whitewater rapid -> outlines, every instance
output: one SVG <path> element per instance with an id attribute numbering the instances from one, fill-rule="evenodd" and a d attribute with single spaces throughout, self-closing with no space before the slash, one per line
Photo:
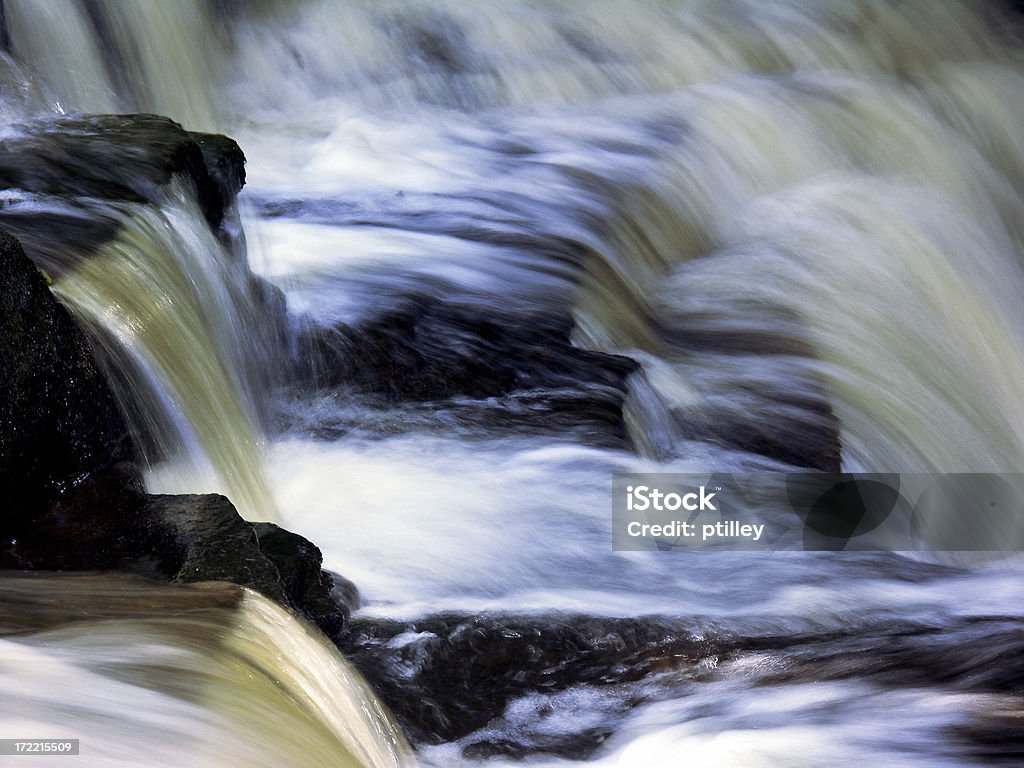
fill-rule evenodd
<path id="1" fill-rule="evenodd" d="M 360 617 L 410 620 L 440 612 L 678 618 L 700 631 L 801 639 L 790 646 L 669 670 L 632 688 L 585 685 L 517 697 L 482 736 L 515 741 L 615 724 L 595 763 L 651 767 L 686 760 L 699 766 L 975 765 L 986 755 L 964 732 L 1013 709 L 1013 642 L 971 628 L 1021 618 L 1020 558 L 961 569 L 893 554 L 624 553 L 611 550 L 610 479 L 615 472 L 782 471 L 839 464 L 847 472 L 1020 472 L 1024 466 L 1024 224 L 1024 142 L 1018 129 L 1024 90 L 1017 22 L 1000 4 L 917 2 L 524 2 L 266 3 L 250 9 L 192 1 L 155 6 L 106 0 L 63 16 L 39 4 L 6 2 L 13 55 L 43 82 L 24 110 L 161 111 L 191 128 L 222 130 L 237 139 L 247 155 L 247 183 L 238 203 L 252 270 L 285 292 L 292 354 L 310 329 L 348 328 L 359 339 L 392 339 L 397 309 L 420 319 L 409 343 L 461 360 L 479 354 L 482 320 L 516 321 L 543 334 L 568 325 L 573 348 L 633 359 L 622 407 L 622 431 L 557 421 L 542 409 L 562 396 L 603 403 L 616 398 L 603 383 L 584 379 L 541 391 L 428 397 L 290 382 L 251 402 L 255 372 L 287 361 L 247 356 L 246 317 L 215 318 L 187 347 L 215 360 L 240 357 L 207 381 L 234 407 L 211 418 L 176 344 L 142 340 L 172 420 L 192 425 L 176 454 L 150 467 L 152 492 L 225 491 L 251 515 L 271 514 L 321 546 L 326 567 L 352 578 L 363 595 Z M 886 655 L 885 625 L 912 626 L 923 654 L 934 636 L 968 653 L 950 682 L 857 671 L 843 660 Z M 92 285 L 86 269 L 63 295 L 100 314 L 116 300 Z M 424 748 L 422 759 L 435 765 L 479 764 L 462 741 Z M 204 289 L 230 277 L 191 274 L 204 306 L 225 299 Z M 965 679 L 990 667 L 1007 678 L 975 690 Z M 369 344 L 350 361 L 355 373 L 375 366 Z M 117 247 L 147 222 L 135 218 Z"/>

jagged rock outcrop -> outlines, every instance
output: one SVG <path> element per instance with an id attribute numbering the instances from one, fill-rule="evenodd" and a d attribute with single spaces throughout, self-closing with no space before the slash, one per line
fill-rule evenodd
<path id="1" fill-rule="evenodd" d="M 244 155 L 234 140 L 224 136 L 189 132 L 168 118 L 156 115 L 132 114 L 128 115 L 91 115 L 63 118 L 48 118 L 10 127 L 0 143 L 0 188 L 13 188 L 36 194 L 97 198 L 130 202 L 160 202 L 168 183 L 177 175 L 194 185 L 197 201 L 211 227 L 219 226 L 228 207 L 244 183 Z"/>
<path id="2" fill-rule="evenodd" d="M 252 525 L 241 518 L 229 500 L 221 495 L 153 495 L 144 493 L 136 466 L 123 463 L 97 471 L 69 490 L 14 540 L 0 545 L 0 568 L 31 570 L 117 570 L 175 582 L 227 581 L 251 588 L 301 614 L 334 639 L 343 631 L 348 615 L 348 607 L 333 598 L 334 579 L 320 568 L 323 559 L 318 548 L 305 538 L 270 524 Z"/>

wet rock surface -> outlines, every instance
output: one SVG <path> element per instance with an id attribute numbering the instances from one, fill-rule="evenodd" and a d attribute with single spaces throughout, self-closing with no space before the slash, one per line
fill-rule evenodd
<path id="1" fill-rule="evenodd" d="M 488 428 L 541 433 L 572 432 L 589 443 L 607 447 L 628 447 L 628 438 L 621 413 L 629 376 L 638 366 L 629 358 L 589 351 L 573 346 L 569 339 L 571 318 L 519 316 L 464 307 L 433 298 L 409 297 L 397 308 L 359 324 L 308 328 L 298 338 L 299 378 L 315 388 L 342 388 L 367 398 L 376 398 L 383 408 L 405 402 L 422 415 L 443 413 L 452 424 L 473 432 Z"/>
<path id="2" fill-rule="evenodd" d="M 435 616 L 407 623 L 354 619 L 341 647 L 397 715 L 414 741 L 436 743 L 462 738 L 499 717 L 513 698 L 530 693 L 554 693 L 578 685 L 607 686 L 638 681 L 655 671 L 695 663 L 712 650 L 706 641 L 694 637 L 679 624 L 655 619 L 606 619 L 583 617 Z M 516 748 L 494 747 L 494 754 L 511 754 Z"/>
<path id="3" fill-rule="evenodd" d="M 1018 619 L 997 616 L 965 619 L 952 628 L 904 622 L 884 622 L 832 631 L 752 632 L 726 626 L 708 627 L 705 622 L 656 617 L 624 618 L 549 615 L 440 615 L 404 622 L 355 617 L 339 646 L 361 670 L 415 743 L 430 744 L 457 741 L 465 757 L 479 759 L 500 756 L 517 759 L 540 753 L 584 760 L 600 748 L 635 707 L 684 695 L 695 686 L 724 681 L 750 686 L 783 686 L 852 680 L 888 688 L 956 690 L 982 696 L 1007 696 L 1020 689 L 1024 636 Z M 984 758 L 998 762 L 1015 753 L 1004 746 L 1024 734 L 1024 726 L 1011 701 L 997 722 L 967 724 L 954 730 L 956 738 L 970 740 Z M 562 721 L 579 727 L 548 727 L 544 718 L 558 719 L 558 711 L 573 712 L 578 698 L 588 710 L 600 711 L 601 728 L 573 718 Z"/>
<path id="4" fill-rule="evenodd" d="M 144 493 L 136 466 L 123 463 L 95 473 L 65 493 L 53 507 L 39 516 L 32 528 L 0 547 L 0 568 L 39 571 L 81 571 L 116 570 L 174 582 L 227 581 L 251 588 L 299 613 L 333 638 L 343 630 L 349 609 L 335 598 L 333 577 L 321 570 L 322 554 L 309 540 L 270 524 L 252 525 L 240 517 L 228 499 L 218 494 L 190 495 L 153 495 Z"/>
<path id="5" fill-rule="evenodd" d="M 168 118 L 155 115 L 133 114 L 129 115 L 97 115 L 39 120 L 11 127 L 0 142 L 0 188 L 21 190 L 32 194 L 94 198 L 132 202 L 158 202 L 164 193 L 164 188 L 176 174 L 191 182 L 201 209 L 212 228 L 219 226 L 228 207 L 244 182 L 244 156 L 236 143 L 227 137 L 189 132 Z"/>
<path id="6" fill-rule="evenodd" d="M 270 523 L 258 523 L 253 526 L 261 554 L 274 565 L 279 575 L 278 583 L 283 589 L 288 603 L 299 610 L 306 618 L 319 627 L 330 637 L 335 638 L 342 632 L 349 617 L 352 604 L 358 605 L 358 594 L 353 585 L 342 577 L 330 574 L 322 569 L 322 554 L 313 543 L 301 536 Z"/>
<path id="7" fill-rule="evenodd" d="M 44 276 L 26 256 L 17 239 L 0 229 L 0 392 L 4 392 L 0 405 L 0 532 L 5 540 L 31 527 L 36 516 L 57 500 L 65 489 L 92 471 L 135 456 L 128 433 L 113 396 L 96 363 L 88 341 L 68 312 L 50 293 Z"/>
<path id="8" fill-rule="evenodd" d="M 410 300 L 407 305 L 355 328 L 344 326 L 312 329 L 301 337 L 301 349 L 312 362 L 308 374 L 329 386 L 345 383 L 396 399 L 428 400 L 460 395 L 487 397 L 540 388 L 570 388 L 592 383 L 624 389 L 624 380 L 637 366 L 627 358 L 588 351 L 570 345 L 571 324 L 560 318 L 523 318 L 496 313 L 488 314 L 429 299 Z"/>

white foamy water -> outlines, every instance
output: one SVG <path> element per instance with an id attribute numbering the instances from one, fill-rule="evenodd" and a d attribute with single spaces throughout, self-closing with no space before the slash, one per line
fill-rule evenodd
<path id="1" fill-rule="evenodd" d="M 1017 29 L 996 3 L 880 2 L 606 2 L 267 3 L 237 11 L 184 1 L 172 12 L 99 3 L 111 37 L 123 64 L 122 84 L 96 57 L 105 40 L 81 8 L 57 19 L 39 4 L 9 2 L 13 52 L 45 82 L 44 99 L 65 109 L 146 109 L 233 134 L 248 155 L 248 184 L 240 199 L 253 268 L 286 291 L 293 330 L 378 319 L 413 297 L 490 316 L 566 316 L 577 347 L 629 356 L 639 363 L 624 406 L 630 446 L 598 449 L 558 430 L 542 435 L 503 422 L 500 398 L 455 398 L 486 425 L 476 430 L 452 414 L 453 404 L 370 401 L 344 386 L 329 392 L 282 391 L 273 395 L 282 428 L 267 435 L 268 449 L 224 454 L 265 473 L 266 489 L 233 490 L 230 480 L 248 476 L 170 462 L 150 474 L 153 491 L 218 490 L 272 500 L 284 524 L 320 545 L 326 566 L 351 578 L 363 592 L 362 616 L 413 618 L 441 611 L 569 612 L 618 617 L 666 615 L 719 624 L 740 635 L 818 636 L 909 622 L 956 639 L 971 620 L 1021 616 L 1020 562 L 935 571 L 896 555 L 615 553 L 611 549 L 610 486 L 615 471 L 699 472 L 786 469 L 837 424 L 844 471 L 1019 472 L 1024 468 L 1024 315 L 1023 141 L 1018 126 L 1024 95 Z M 636 708 L 617 709 L 630 692 L 579 687 L 545 699 L 517 698 L 490 734 L 571 734 L 615 723 L 593 757 L 601 766 L 704 766 L 971 765 L 983 760 L 956 730 L 1010 707 L 1003 696 L 930 680 L 897 687 L 885 676 L 761 684 L 776 670 L 808 661 L 796 649 L 726 660 L 698 683 L 682 668 Z M 200 397 L 180 417 L 204 445 L 261 440 L 235 434 L 246 414 L 204 412 Z M 478 764 L 456 742 L 425 750 L 425 763 Z M 167 28 L 167 40 L 194 39 L 202 54 L 186 62 L 152 33 Z M 789 453 L 756 450 L 760 433 L 784 437 Z M 232 387 L 203 376 L 215 395 Z M 540 756 L 537 765 L 565 765 L 563 758 Z"/>

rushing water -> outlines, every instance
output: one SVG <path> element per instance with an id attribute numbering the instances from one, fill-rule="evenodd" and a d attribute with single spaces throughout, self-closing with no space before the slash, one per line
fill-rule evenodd
<path id="1" fill-rule="evenodd" d="M 133 400 L 132 408 L 148 419 L 158 418 L 164 409 L 175 413 L 174 423 L 180 430 L 152 423 L 146 431 L 160 440 L 159 455 L 173 453 L 178 443 L 183 441 L 185 457 L 209 457 L 209 465 L 189 466 L 189 475 L 205 470 L 221 479 L 221 487 L 247 519 L 276 521 L 277 515 L 261 470 L 260 433 L 253 393 L 244 386 L 247 362 L 243 352 L 254 344 L 238 337 L 258 313 L 238 291 L 229 260 L 184 192 L 176 202 L 169 201 L 159 212 L 142 207 L 124 218 L 119 235 L 56 282 L 53 290 L 89 322 L 110 333 L 100 338 L 130 354 L 149 381 L 144 385 L 137 382 L 121 397 Z"/>
<path id="2" fill-rule="evenodd" d="M 96 766 L 224 765 L 225 754 L 242 764 L 271 767 L 312 765 L 397 767 L 405 755 L 402 741 L 365 685 L 325 639 L 261 596 L 236 586 L 211 584 L 183 590 L 137 579 L 106 576 L 28 576 L 0 580 L 0 645 L 0 675 L 6 692 L 0 713 L 6 731 L 27 739 L 82 733 L 81 758 Z"/>
<path id="3" fill-rule="evenodd" d="M 178 424 L 148 478 L 154 491 L 225 490 L 249 517 L 273 515 L 323 548 L 326 564 L 359 584 L 367 617 L 413 618 L 441 611 L 680 617 L 700 631 L 796 638 L 791 645 L 664 672 L 632 687 L 583 686 L 517 698 L 483 735 L 521 741 L 615 724 L 593 759 L 603 765 L 795 766 L 972 764 L 1020 758 L 976 734 L 1018 721 L 1023 583 L 1018 559 L 964 569 L 929 566 L 898 556 L 620 553 L 610 550 L 610 476 L 617 471 L 749 471 L 823 465 L 830 431 L 838 426 L 844 471 L 1024 472 L 1024 218 L 1024 72 L 1016 18 L 996 3 L 912 2 L 411 2 L 151 3 L 129 0 L 51 3 L 8 0 L 4 5 L 13 58 L 4 62 L 6 113 L 141 110 L 167 114 L 191 129 L 217 129 L 237 138 L 246 153 L 248 182 L 239 200 L 251 267 L 286 293 L 295 356 L 309 331 L 342 325 L 358 342 L 344 382 L 293 383 L 268 394 L 253 378 L 266 362 L 230 273 L 200 259 L 223 244 L 196 241 L 181 200 L 163 206 L 164 227 L 136 213 L 107 251 L 57 280 L 61 295 L 114 336 L 146 316 L 149 291 L 186 297 L 186 319 L 129 334 L 154 422 Z M 564 379 L 525 391 L 381 389 L 375 356 L 397 315 L 414 317 L 413 346 L 456 364 L 498 353 L 527 368 L 558 328 L 570 327 L 574 348 L 628 356 L 641 365 L 629 378 L 624 436 L 585 419 L 561 421 L 544 408 L 572 397 L 582 411 L 609 398 L 608 384 L 566 357 Z M 941 646 L 954 669 L 905 682 L 891 666 L 861 672 L 845 658 L 883 659 L 895 626 L 917 627 L 922 657 Z M 422 749 L 423 762 L 444 766 L 476 761 L 453 742 Z M 487 321 L 525 331 L 495 353 L 478 329 Z"/>

